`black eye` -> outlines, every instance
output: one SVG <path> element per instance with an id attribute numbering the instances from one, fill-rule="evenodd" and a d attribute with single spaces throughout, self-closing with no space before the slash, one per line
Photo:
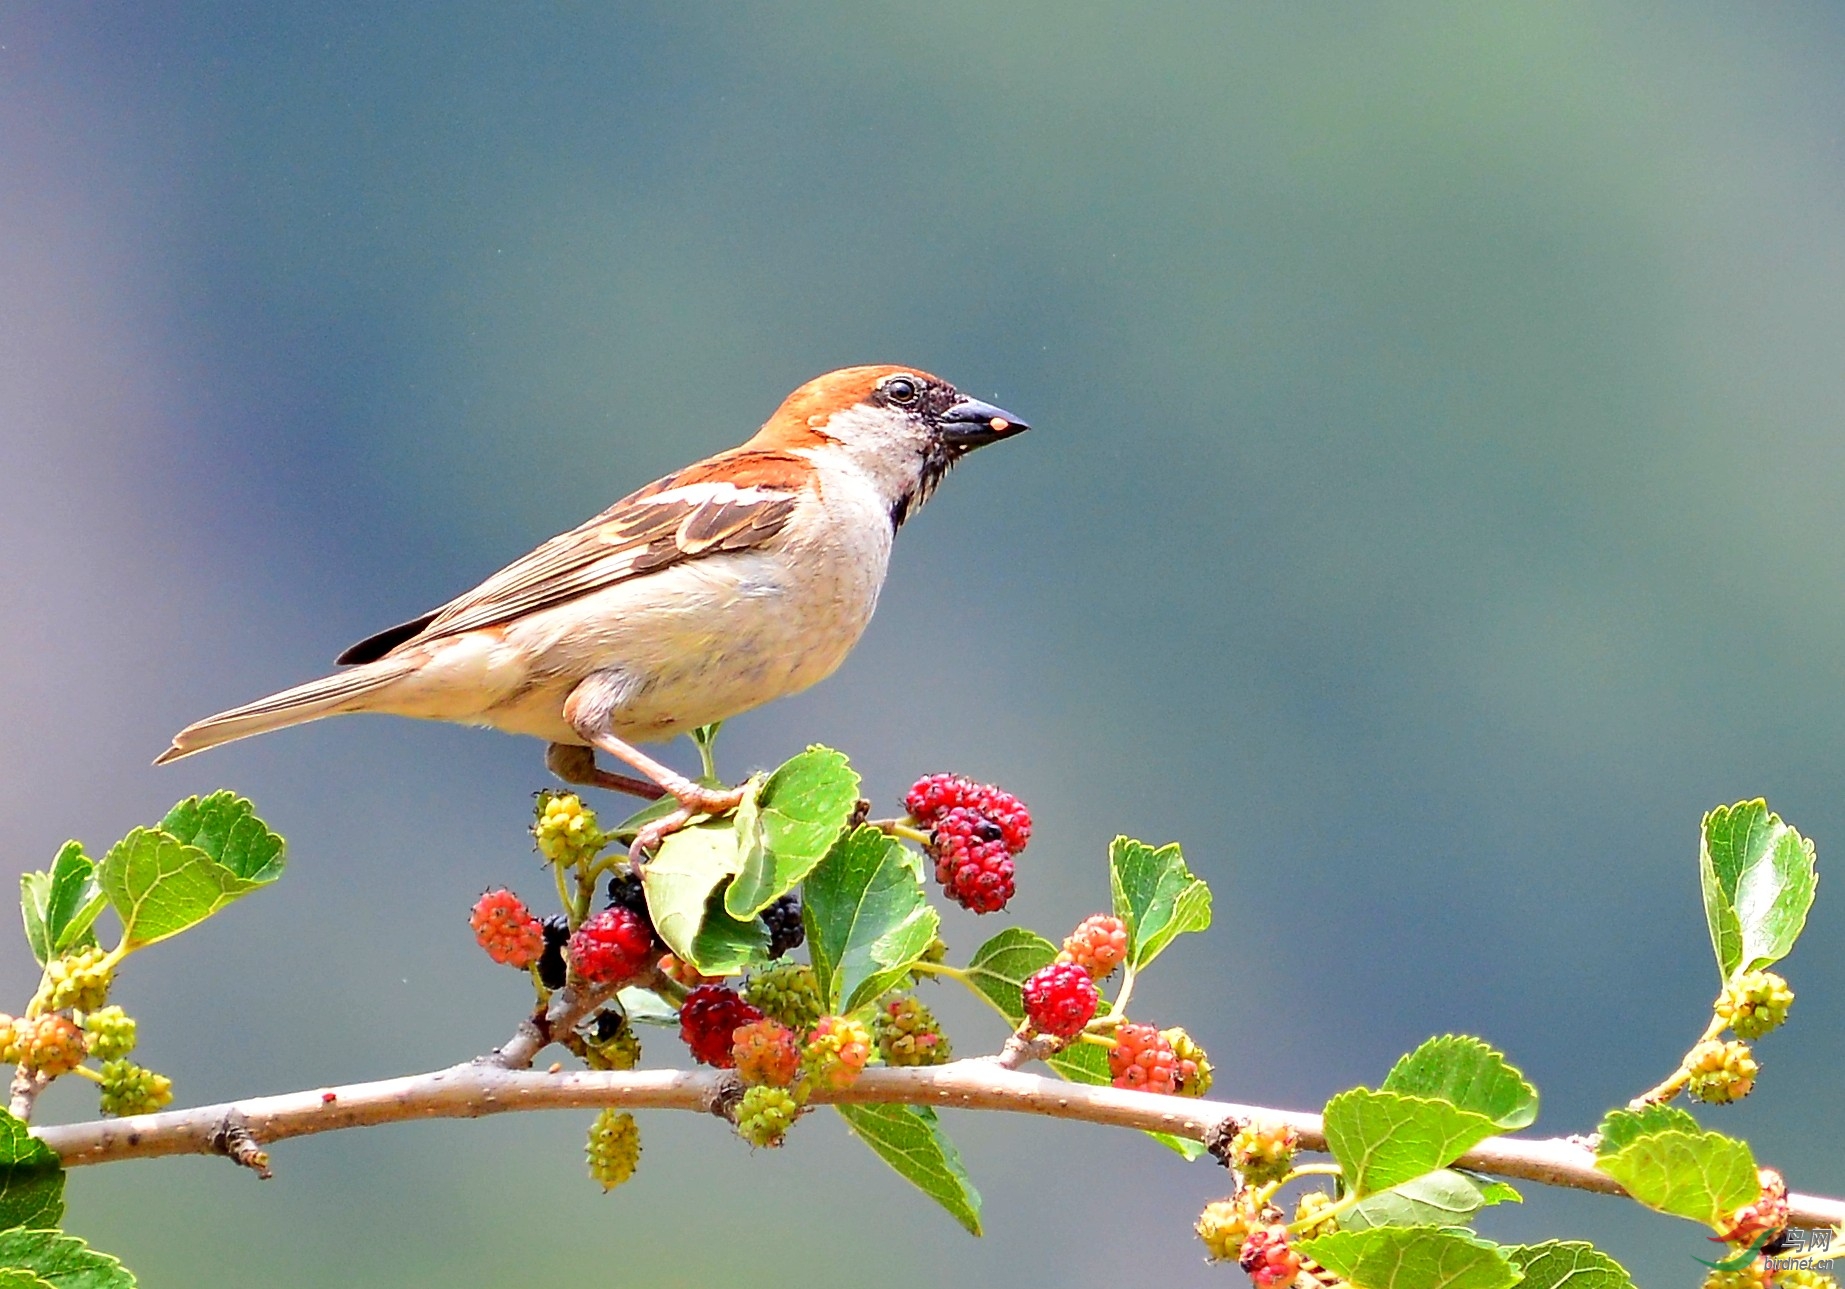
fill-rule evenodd
<path id="1" fill-rule="evenodd" d="M 909 378 L 899 377 L 888 381 L 884 387 L 887 396 L 893 403 L 906 404 L 913 402 L 917 396 L 918 390 L 915 382 Z"/>

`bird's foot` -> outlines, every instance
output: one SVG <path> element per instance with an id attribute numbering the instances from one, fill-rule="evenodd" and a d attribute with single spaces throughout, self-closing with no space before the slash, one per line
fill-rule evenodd
<path id="1" fill-rule="evenodd" d="M 652 854 L 667 837 L 680 830 L 700 816 L 713 817 L 725 814 L 736 809 L 744 799 L 745 788 L 711 789 L 687 780 L 681 780 L 666 789 L 680 803 L 677 809 L 645 825 L 640 829 L 629 848 L 630 867 L 638 876 Z"/>

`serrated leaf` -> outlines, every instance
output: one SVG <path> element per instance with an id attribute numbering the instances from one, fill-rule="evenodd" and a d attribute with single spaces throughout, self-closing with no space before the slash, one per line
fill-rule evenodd
<path id="1" fill-rule="evenodd" d="M 94 944 L 93 924 L 106 902 L 95 877 L 95 865 L 77 840 L 64 843 L 48 870 L 21 874 L 22 911 L 29 946 L 42 964 L 73 949 Z"/>
<path id="2" fill-rule="evenodd" d="M 190 928 L 235 900 L 275 880 L 280 871 L 279 859 L 256 868 L 257 877 L 247 877 L 214 859 L 210 853 L 163 831 L 136 828 L 109 850 L 96 871 L 101 888 L 124 925 L 124 942 L 137 946 L 148 945 Z M 249 850 L 238 852 L 247 858 Z"/>
<path id="3" fill-rule="evenodd" d="M 1400 1059 L 1382 1085 L 1383 1090 L 1438 1098 L 1492 1119 L 1502 1129 L 1511 1130 L 1529 1126 L 1538 1117 L 1538 1092 L 1499 1052 L 1477 1038 L 1448 1035 L 1428 1040 L 1411 1053 Z"/>
<path id="4" fill-rule="evenodd" d="M 1016 1028 L 1023 1020 L 1022 984 L 1029 976 L 1055 959 L 1059 950 L 1055 944 L 1034 932 L 1014 926 L 1001 931 L 980 946 L 964 970 L 971 984 L 992 1002 Z"/>
<path id="5" fill-rule="evenodd" d="M 726 909 L 734 918 L 752 918 L 794 888 L 812 872 L 843 833 L 857 802 L 860 779 L 843 754 L 817 744 L 781 765 L 764 783 L 757 798 L 759 812 L 744 847 L 745 860 L 738 875 L 726 892 Z"/>
<path id="6" fill-rule="evenodd" d="M 1325 1107 L 1324 1128 L 1330 1152 L 1335 1156 L 1353 1193 L 1364 1196 L 1387 1190 L 1447 1165 L 1496 1131 L 1497 1125 L 1486 1115 L 1461 1109 L 1442 1099 L 1358 1088 L 1336 1095 Z"/>
<path id="7" fill-rule="evenodd" d="M 970 1180 L 955 1146 L 942 1130 L 935 1112 L 929 1107 L 906 1105 L 840 1105 L 835 1106 L 851 1130 L 894 1170 L 943 1207 L 971 1234 L 981 1236 L 981 1197 Z"/>
<path id="8" fill-rule="evenodd" d="M 840 839 L 808 877 L 802 891 L 810 959 L 830 1010 L 849 1013 L 901 983 L 935 937 L 940 919 L 924 891 L 916 865 L 900 842 L 865 824 Z"/>
<path id="9" fill-rule="evenodd" d="M 1633 1281 L 1624 1268 L 1612 1258 L 1583 1241 L 1550 1241 L 1541 1244 L 1525 1246 L 1508 1246 L 1505 1251 L 1515 1267 L 1522 1271 L 1521 1289 L 1633 1289 Z"/>
<path id="10" fill-rule="evenodd" d="M 1341 1229 L 1361 1230 L 1387 1226 L 1466 1226 L 1480 1209 L 1506 1199 L 1518 1199 L 1517 1193 L 1489 1196 L 1486 1184 L 1464 1171 L 1440 1168 L 1361 1200 L 1339 1220 Z"/>
<path id="11" fill-rule="evenodd" d="M 714 893 L 708 903 L 705 917 L 694 939 L 688 961 L 703 974 L 720 976 L 735 975 L 749 967 L 769 962 L 770 937 L 767 926 L 757 917 L 741 922 L 729 916 L 721 896 Z"/>
<path id="12" fill-rule="evenodd" d="M 1119 836 L 1110 847 L 1110 866 L 1114 911 L 1126 925 L 1129 935 L 1128 963 L 1137 970 L 1151 962 L 1178 934 L 1208 929 L 1211 919 L 1211 896 L 1205 883 L 1191 874 L 1176 842 L 1156 849 L 1137 841 Z"/>
<path id="13" fill-rule="evenodd" d="M 1703 1129 L 1694 1116 L 1684 1109 L 1669 1105 L 1649 1105 L 1638 1109 L 1620 1108 L 1609 1111 L 1598 1128 L 1597 1156 L 1615 1153 L 1641 1136 L 1674 1129 L 1697 1133 Z"/>
<path id="14" fill-rule="evenodd" d="M 1747 1144 L 1719 1133 L 1675 1128 L 1638 1135 L 1619 1150 L 1597 1157 L 1597 1167 L 1621 1183 L 1634 1199 L 1646 1206 L 1715 1227 L 1727 1215 L 1756 1198 L 1760 1188 L 1755 1161 Z"/>
<path id="15" fill-rule="evenodd" d="M 1358 1289 L 1509 1289 L 1521 1276 L 1501 1247 L 1465 1232 L 1429 1227 L 1383 1227 L 1360 1231 L 1341 1231 L 1300 1242 L 1300 1250 Z"/>
<path id="16" fill-rule="evenodd" d="M 31 1134 L 27 1124 L 4 1110 L 0 1110 L 0 1230 L 18 1228 L 54 1228 L 61 1222 L 64 1210 L 63 1193 L 65 1180 L 59 1156 Z"/>
<path id="17" fill-rule="evenodd" d="M 688 826 L 668 835 L 643 869 L 643 886 L 648 908 L 658 934 L 675 955 L 688 962 L 697 962 L 700 938 L 714 905 L 719 916 L 723 913 L 719 885 L 734 875 L 739 868 L 739 840 L 729 817 Z"/>
<path id="18" fill-rule="evenodd" d="M 1739 973 L 1766 967 L 1786 956 L 1802 930 L 1815 893 L 1817 878 L 1813 846 L 1757 799 L 1715 809 L 1704 817 L 1700 853 L 1702 892 L 1712 944 L 1722 976 L 1727 981 Z"/>
<path id="19" fill-rule="evenodd" d="M 57 1289 L 52 1283 L 33 1273 L 15 1268 L 0 1268 L 0 1289 Z"/>
<path id="20" fill-rule="evenodd" d="M 89 1248 L 82 1240 L 55 1230 L 8 1230 L 0 1233 L 0 1267 L 30 1273 L 58 1289 L 134 1289 L 137 1280 L 115 1258 Z"/>
<path id="21" fill-rule="evenodd" d="M 277 880 L 285 866 L 285 842 L 256 815 L 251 802 L 224 789 L 202 798 L 190 797 L 176 804 L 159 825 L 160 830 L 205 852 L 211 859 L 245 881 L 259 885 Z"/>

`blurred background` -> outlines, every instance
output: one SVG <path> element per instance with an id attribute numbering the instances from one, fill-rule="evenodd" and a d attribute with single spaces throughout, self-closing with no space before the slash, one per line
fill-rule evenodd
<path id="1" fill-rule="evenodd" d="M 1172 950 L 1136 1001 L 1207 1043 L 1228 1098 L 1309 1108 L 1436 1032 L 1476 1032 L 1508 1051 L 1545 1093 L 1541 1131 L 1575 1133 L 1671 1069 L 1716 992 L 1694 864 L 1700 812 L 1757 793 L 1818 842 L 1822 871 L 1845 850 L 1845 552 L 1837 497 L 1845 490 L 1845 22 L 1836 6 L 1004 5 L 0 5 L 0 842 L 13 869 L 42 866 L 68 835 L 99 849 L 189 792 L 235 787 L 292 842 L 284 883 L 133 963 L 117 991 L 185 1104 L 403 1073 L 468 1057 L 508 1035 L 526 987 L 473 948 L 463 918 L 487 883 L 546 891 L 525 830 L 541 747 L 492 733 L 372 719 L 324 722 L 155 770 L 147 762 L 186 721 L 319 673 L 345 644 L 433 605 L 660 472 L 744 438 L 799 381 L 848 362 L 913 362 L 1029 418 L 1032 434 L 972 459 L 903 535 L 878 619 L 842 672 L 810 693 L 732 723 L 719 758 L 733 777 L 820 740 L 848 750 L 884 806 L 918 773 L 951 767 L 1013 787 L 1038 815 L 1015 919 L 1056 936 L 1105 902 L 1108 839 L 1178 840 L 1217 893 L 1217 928 Z M 823 1116 L 755 1158 L 714 1121 L 652 1114 L 638 1181 L 607 1197 L 582 1174 L 583 1113 L 394 1127 L 285 1144 L 269 1185 L 212 1159 L 128 1163 L 72 1176 L 69 1223 L 152 1285 L 441 1286 L 561 1282 L 788 1286 L 1242 1282 L 1203 1263 L 1189 1222 L 1225 1179 L 1131 1134 L 1027 1120 L 949 1117 L 987 1202 L 988 1236 L 974 1242 Z M 1829 879 L 1788 973 L 1801 998 L 1746 1105 L 1705 1114 L 1809 1191 L 1845 1192 L 1845 908 Z M 1692 1283 L 1700 1232 L 1621 1204 L 1531 1188 L 1481 1221 L 1496 1238 L 1593 1238 L 1649 1283 Z M 0 986 L 20 1000 L 34 975 L 20 936 L 0 935 Z M 999 1042 L 989 1016 L 945 1001 L 963 1052 Z M 960 955 L 997 928 L 954 910 L 946 932 Z M 61 1085 L 43 1114 L 87 1117 L 94 1097 Z"/>

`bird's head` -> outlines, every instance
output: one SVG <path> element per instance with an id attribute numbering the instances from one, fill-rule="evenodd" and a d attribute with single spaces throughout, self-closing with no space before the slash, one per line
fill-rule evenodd
<path id="1" fill-rule="evenodd" d="M 860 470 L 885 492 L 894 523 L 899 525 L 926 500 L 950 467 L 971 450 L 1027 430 L 1028 425 L 1008 411 L 963 395 L 947 381 L 916 368 L 888 365 L 843 368 L 811 380 L 789 396 L 749 445 L 825 456 Z"/>

